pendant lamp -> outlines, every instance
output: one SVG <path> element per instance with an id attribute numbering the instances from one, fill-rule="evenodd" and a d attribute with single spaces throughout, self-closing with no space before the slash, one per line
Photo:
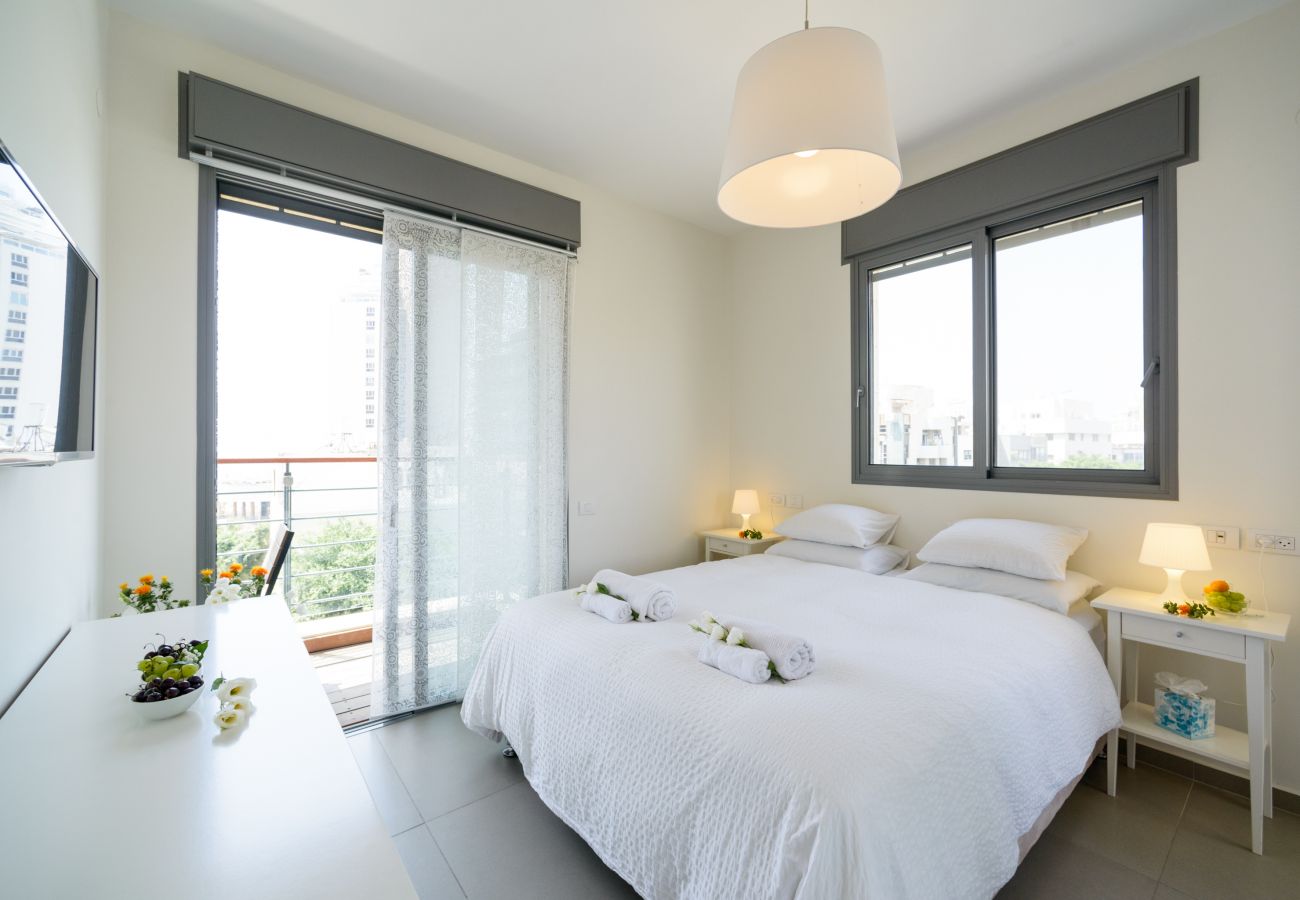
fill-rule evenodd
<path id="1" fill-rule="evenodd" d="M 719 206 L 728 216 L 746 224 L 782 228 L 808 227 L 843 221 L 879 207 L 895 194 L 901 181 L 897 144 L 887 97 L 881 54 L 874 40 L 855 30 L 838 27 L 809 28 L 806 19 L 804 29 L 776 40 L 757 51 L 742 68 L 738 78 L 718 194 Z"/>

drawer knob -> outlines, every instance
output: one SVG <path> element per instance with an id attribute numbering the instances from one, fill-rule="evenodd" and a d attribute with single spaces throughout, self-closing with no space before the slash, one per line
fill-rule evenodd
<path id="1" fill-rule="evenodd" d="M 1176 638 L 1180 638 L 1184 637 L 1184 633 L 1182 630 L 1178 630 L 1175 634 Z"/>

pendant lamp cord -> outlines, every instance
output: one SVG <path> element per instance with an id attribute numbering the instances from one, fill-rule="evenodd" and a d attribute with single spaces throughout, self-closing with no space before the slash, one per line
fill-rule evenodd
<path id="1" fill-rule="evenodd" d="M 809 4 L 810 0 L 805 0 L 805 12 L 804 29 L 807 30 L 809 29 Z"/>

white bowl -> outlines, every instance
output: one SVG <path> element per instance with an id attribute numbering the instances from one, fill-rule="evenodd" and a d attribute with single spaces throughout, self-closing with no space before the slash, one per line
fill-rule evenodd
<path id="1" fill-rule="evenodd" d="M 180 714 L 188 710 L 209 687 L 206 683 L 198 688 L 178 697 L 151 702 L 139 702 L 129 699 L 128 701 L 142 717 L 148 720 L 159 720 L 169 718 Z"/>

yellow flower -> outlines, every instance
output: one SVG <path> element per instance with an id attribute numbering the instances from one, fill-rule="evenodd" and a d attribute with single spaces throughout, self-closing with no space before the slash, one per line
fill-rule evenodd
<path id="1" fill-rule="evenodd" d="M 202 577 L 209 578 L 213 575 L 213 569 L 207 568 L 209 569 L 202 569 L 199 573 Z"/>
<path id="2" fill-rule="evenodd" d="M 162 576 L 160 579 L 160 583 L 164 585 L 168 584 L 169 580 L 167 576 Z"/>
<path id="3" fill-rule="evenodd" d="M 125 591 L 129 591 L 129 586 L 127 582 L 122 582 L 120 586 L 120 590 Z"/>
<path id="4" fill-rule="evenodd" d="M 231 563 L 227 568 L 233 573 L 238 573 L 242 571 L 244 565 L 237 563 Z"/>

